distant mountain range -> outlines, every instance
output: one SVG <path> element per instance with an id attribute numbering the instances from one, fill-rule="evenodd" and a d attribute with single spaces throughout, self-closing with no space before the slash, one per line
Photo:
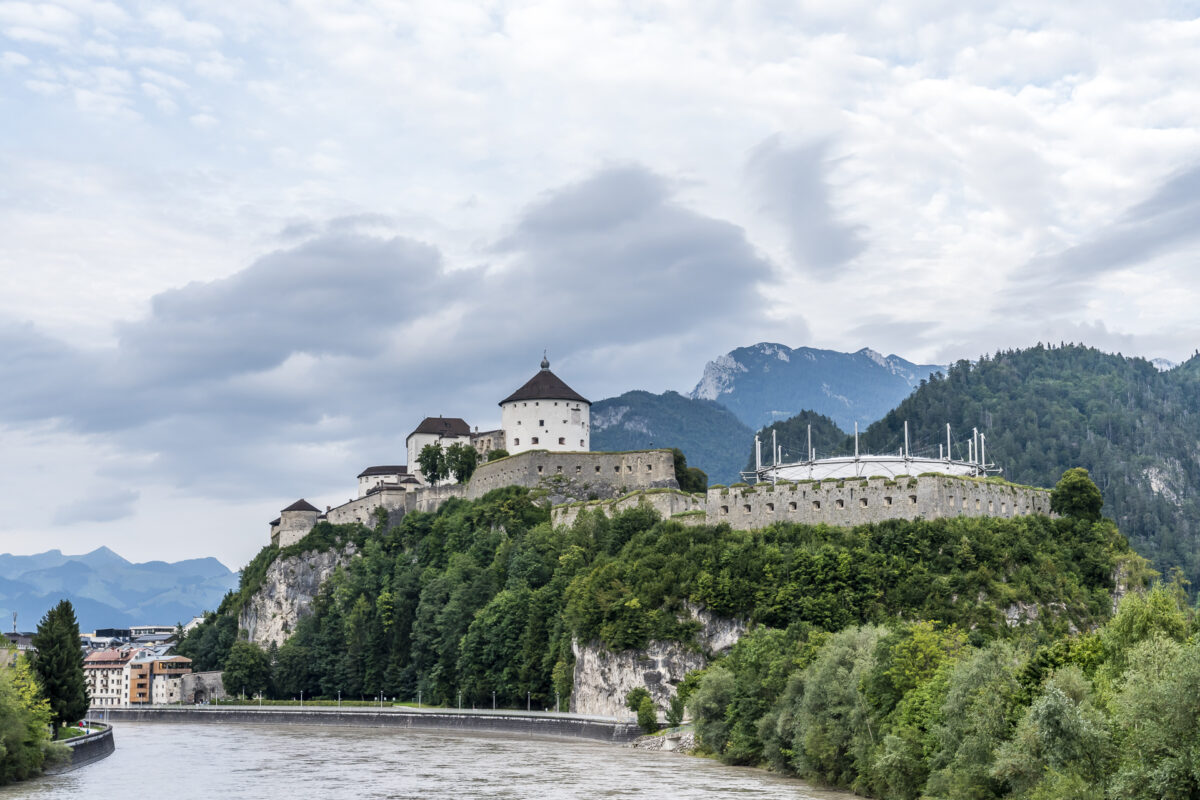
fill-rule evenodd
<path id="1" fill-rule="evenodd" d="M 734 350 L 708 363 L 701 379 L 689 397 L 716 401 L 730 410 L 745 424 L 755 430 L 771 423 L 789 418 L 803 410 L 814 411 L 830 418 L 843 430 L 852 430 L 856 421 L 863 427 L 883 417 L 934 372 L 945 372 L 945 365 L 917 365 L 895 355 L 884 356 L 868 347 L 852 353 L 803 347 L 793 349 L 781 344 L 766 342 Z"/>
<path id="2" fill-rule="evenodd" d="M 730 483 L 738 480 L 757 429 L 810 410 L 825 416 L 845 430 L 852 430 L 856 420 L 864 428 L 890 411 L 930 374 L 947 369 L 939 365 L 917 365 L 895 355 L 885 356 L 866 348 L 851 354 L 805 347 L 793 349 L 779 343 L 763 343 L 736 349 L 709 362 L 694 390 L 687 396 L 670 391 L 660 395 L 638 390 L 596 402 L 592 408 L 592 447 L 597 450 L 625 450 L 651 447 L 680 447 L 690 464 L 707 472 L 711 483 Z"/>
<path id="3" fill-rule="evenodd" d="M 13 611 L 18 613 L 18 629 L 33 630 L 45 613 L 62 598 L 72 601 L 82 632 L 105 627 L 126 627 L 139 624 L 169 625 L 187 621 L 204 610 L 215 610 L 224 594 L 237 586 L 237 575 L 215 558 L 192 559 L 173 563 L 158 561 L 132 563 L 104 546 L 84 555 L 66 555 L 57 550 L 26 556 L 0 554 L 0 621 L 7 631 L 11 626 Z"/>

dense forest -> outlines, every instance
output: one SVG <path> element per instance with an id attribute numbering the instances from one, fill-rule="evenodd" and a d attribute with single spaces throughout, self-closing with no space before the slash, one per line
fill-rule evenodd
<path id="1" fill-rule="evenodd" d="M 782 524 L 758 531 L 734 531 L 725 526 L 684 527 L 645 509 L 631 509 L 612 518 L 586 513 L 571 527 L 551 528 L 546 510 L 533 503 L 526 490 L 510 486 L 475 502 L 452 501 L 433 514 L 411 513 L 395 527 L 318 524 L 308 538 L 282 552 L 269 546 L 243 571 L 243 585 L 213 617 L 186 637 L 178 651 L 195 659 L 197 669 L 229 669 L 232 655 L 247 655 L 236 643 L 236 615 L 275 557 L 354 542 L 361 553 L 325 583 L 308 616 L 278 652 L 266 654 L 271 673 L 259 671 L 246 690 L 292 696 L 421 696 L 430 703 L 489 702 L 493 690 L 502 704 L 522 704 L 528 693 L 543 706 L 570 695 L 573 665 L 570 641 L 599 641 L 612 650 L 641 648 L 651 639 L 691 642 L 698 625 L 683 611 L 685 601 L 758 625 L 836 631 L 853 625 L 927 619 L 958 626 L 976 643 L 1012 636 L 1003 612 L 1018 602 L 1058 611 L 1041 615 L 1034 626 L 1050 635 L 1087 627 L 1108 617 L 1112 576 L 1119 563 L 1136 573 L 1139 561 L 1110 522 L 1095 524 L 1040 517 L 897 521 L 851 528 Z"/>
<path id="2" fill-rule="evenodd" d="M 986 435 L 987 460 L 1001 468 L 1005 478 L 1015 483 L 1049 487 L 1068 467 L 1084 466 L 1102 491 L 1105 501 L 1104 513 L 1115 521 L 1137 550 L 1165 574 L 1178 566 L 1192 585 L 1200 585 L 1200 356 L 1164 373 L 1146 361 L 1072 345 L 1051 348 L 1040 346 L 952 364 L 946 376 L 936 373 L 895 409 L 860 434 L 860 447 L 863 453 L 896 453 L 903 444 L 904 421 L 909 422 L 910 450 L 916 454 L 937 456 L 946 438 L 945 425 L 949 423 L 954 431 L 955 458 L 966 458 L 965 442 L 974 427 Z M 761 429 L 764 463 L 768 463 L 772 432 L 784 452 L 784 461 L 803 459 L 809 424 L 818 458 L 854 453 L 853 434 L 839 430 L 832 420 L 811 411 Z M 754 465 L 751 451 L 746 469 Z"/>
<path id="3" fill-rule="evenodd" d="M 799 624 L 780 629 L 760 627 L 741 639 L 723 660 L 689 676 L 682 687 L 702 745 L 727 763 L 759 765 L 871 796 L 899 800 L 967 798 L 1020 798 L 1024 800 L 1182 799 L 1200 796 L 1200 646 L 1195 615 L 1178 583 L 1125 596 L 1115 617 L 1098 629 L 1065 636 L 999 637 L 976 643 L 959 626 L 924 620 L 850 626 L 833 634 Z"/>
<path id="4" fill-rule="evenodd" d="M 961 442 L 974 426 L 987 435 L 987 459 L 1003 468 L 1003 476 L 1016 483 L 1052 487 L 1064 470 L 1078 465 L 1087 469 L 1105 497 L 1105 510 L 1137 550 L 1165 574 L 1178 565 L 1193 584 L 1200 583 L 1200 355 L 1165 373 L 1143 359 L 1107 354 L 1083 346 L 1039 347 L 999 353 L 972 363 L 963 360 L 951 366 L 946 377 L 936 374 L 860 437 L 863 449 L 872 452 L 894 452 L 901 446 L 905 419 L 909 422 L 912 449 L 935 453 L 949 422 Z"/>

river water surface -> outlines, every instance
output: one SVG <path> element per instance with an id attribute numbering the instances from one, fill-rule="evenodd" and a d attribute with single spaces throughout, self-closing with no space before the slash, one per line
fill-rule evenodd
<path id="1" fill-rule="evenodd" d="M 101 761 L 65 774 L 0 788 L 0 798 L 77 798 L 149 796 L 227 800 L 321 800 L 328 798 L 511 798 L 553 800 L 560 798 L 670 798 L 714 800 L 760 797 L 823 800 L 849 800 L 854 795 L 815 790 L 802 783 L 757 770 L 730 767 L 705 759 L 590 742 L 566 742 L 390 729 L 331 728 L 289 725 L 118 723 L 114 726 L 116 753 Z"/>

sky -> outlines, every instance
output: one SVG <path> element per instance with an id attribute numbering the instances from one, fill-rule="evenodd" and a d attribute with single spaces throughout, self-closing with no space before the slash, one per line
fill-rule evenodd
<path id="1" fill-rule="evenodd" d="M 0 552 L 87 551 L 104 544 L 133 561 L 215 556 L 237 569 L 267 542 L 267 522 L 299 496 L 324 505 L 348 500 L 363 466 L 404 461 L 404 438 L 425 415 L 460 416 L 484 429 L 499 425 L 498 401 L 530 377 L 547 348 L 556 374 L 594 401 L 633 389 L 690 391 L 710 359 L 760 340 L 849 351 L 865 347 L 932 364 L 1043 342 L 1075 341 L 1126 354 L 1185 360 L 1200 343 L 1200 4 L 1190 2 L 968 3 L 934 1 L 590 2 L 117 2 L 0 0 L 0 498 Z"/>

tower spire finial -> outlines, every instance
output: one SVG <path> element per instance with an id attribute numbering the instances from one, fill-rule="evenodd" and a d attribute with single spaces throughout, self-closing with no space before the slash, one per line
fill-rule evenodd
<path id="1" fill-rule="evenodd" d="M 542 370 L 548 370 L 550 366 L 548 358 L 548 351 L 544 349 L 543 358 L 540 365 Z"/>

